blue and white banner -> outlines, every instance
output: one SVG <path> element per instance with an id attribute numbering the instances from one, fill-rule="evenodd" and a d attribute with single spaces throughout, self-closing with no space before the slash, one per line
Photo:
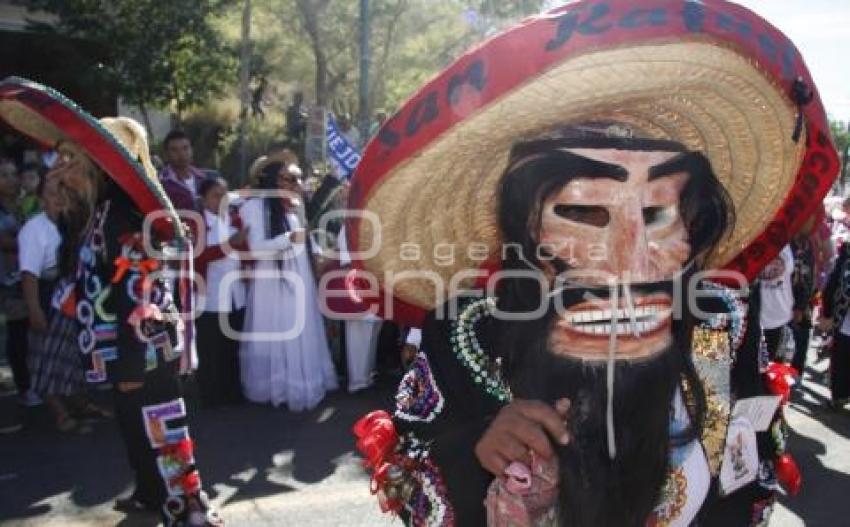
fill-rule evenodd
<path id="1" fill-rule="evenodd" d="M 332 114 L 328 114 L 327 119 L 326 135 L 327 141 L 327 156 L 337 176 L 341 179 L 350 179 L 354 171 L 361 159 L 361 155 L 354 146 L 353 147 L 339 129 Z"/>

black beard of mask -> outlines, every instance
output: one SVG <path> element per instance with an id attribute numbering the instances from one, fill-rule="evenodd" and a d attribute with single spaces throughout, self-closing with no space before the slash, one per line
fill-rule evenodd
<path id="1" fill-rule="evenodd" d="M 513 361 L 512 386 L 517 397 L 543 400 L 551 403 L 564 396 L 572 401 L 568 424 L 571 437 L 570 445 L 556 449 L 559 463 L 559 517 L 562 526 L 577 527 L 642 527 L 657 503 L 667 472 L 670 443 L 669 422 L 673 396 L 681 374 L 681 345 L 676 337 L 678 323 L 674 323 L 672 343 L 668 348 L 647 359 L 615 362 L 614 423 L 617 456 L 611 461 L 607 448 L 606 415 L 606 362 L 591 363 L 551 353 L 546 345 L 555 311 L 551 309 L 546 322 L 514 325 L 513 331 L 526 331 L 525 335 L 517 335 L 516 341 L 530 344 Z"/>

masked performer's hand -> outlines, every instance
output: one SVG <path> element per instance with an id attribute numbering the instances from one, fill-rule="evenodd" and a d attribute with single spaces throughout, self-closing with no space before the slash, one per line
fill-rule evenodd
<path id="1" fill-rule="evenodd" d="M 505 468 L 514 461 L 529 462 L 528 452 L 532 451 L 548 460 L 555 454 L 552 445 L 553 440 L 563 445 L 569 442 L 566 419 L 570 405 L 569 399 L 559 399 L 553 407 L 541 401 L 516 399 L 499 412 L 475 447 L 475 453 L 481 465 L 487 470 L 497 476 L 503 475 Z"/>

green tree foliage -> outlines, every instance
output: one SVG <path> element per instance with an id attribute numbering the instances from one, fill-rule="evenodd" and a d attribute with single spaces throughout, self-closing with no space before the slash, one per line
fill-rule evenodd
<path id="1" fill-rule="evenodd" d="M 540 0 L 370 0 L 370 87 L 369 100 L 371 109 L 394 108 L 415 89 L 470 46 L 520 18 L 538 12 L 545 2 Z M 270 73 L 273 79 L 301 87 L 309 99 L 331 107 L 334 111 L 356 114 L 359 51 L 358 44 L 358 2 L 354 0 L 256 0 L 254 14 L 255 55 L 263 56 L 256 67 Z M 238 33 L 235 18 L 228 23 L 228 36 L 235 39 Z"/>
<path id="2" fill-rule="evenodd" d="M 204 104 L 212 97 L 222 93 L 227 86 L 235 81 L 235 55 L 214 25 L 214 19 L 233 1 L 223 0 L 18 0 L 30 9 L 43 11 L 56 15 L 58 21 L 52 25 L 34 24 L 33 30 L 54 32 L 92 42 L 103 50 L 107 58 L 91 77 L 92 89 L 108 88 L 121 95 L 129 103 L 137 105 L 144 111 L 149 107 L 172 108 L 179 118 L 185 110 Z"/>
<path id="3" fill-rule="evenodd" d="M 232 157 L 238 105 L 237 51 L 240 45 L 242 0 L 16 0 L 30 8 L 56 14 L 57 24 L 36 28 L 86 40 L 102 48 L 106 57 L 98 71 L 79 73 L 91 76 L 91 89 L 108 89 L 143 109 L 156 107 L 173 110 L 189 129 L 213 128 L 219 131 L 218 156 L 195 149 L 201 164 Z M 252 0 L 251 43 L 252 90 L 258 88 L 261 76 L 269 82 L 264 94 L 265 118 L 252 117 L 248 127 L 251 155 L 260 154 L 269 141 L 283 139 L 283 114 L 294 90 L 303 90 L 308 105 L 320 101 L 337 113 L 356 114 L 360 51 L 358 45 L 358 2 L 354 0 Z M 370 0 L 370 109 L 392 111 L 417 88 L 472 45 L 521 18 L 540 11 L 545 0 Z"/>
<path id="4" fill-rule="evenodd" d="M 265 117 L 250 117 L 247 127 L 248 154 L 250 159 L 263 153 L 270 144 L 284 139 L 283 114 L 295 91 L 302 91 L 308 105 L 320 101 L 336 113 L 358 114 L 358 70 L 360 55 L 358 44 L 359 5 L 357 0 L 252 0 L 251 35 L 251 87 L 256 90 L 262 77 L 269 81 L 263 97 Z M 539 12 L 545 0 L 370 0 L 370 75 L 369 106 L 372 114 L 381 109 L 390 113 L 416 89 L 472 45 L 525 16 Z M 197 111 L 192 126 L 216 126 L 223 130 L 217 153 L 224 174 L 238 173 L 235 110 L 238 98 L 238 85 L 234 80 L 229 93 L 230 111 Z M 237 1 L 217 20 L 216 25 L 232 47 L 240 44 L 242 1 Z M 209 122 L 214 115 L 221 119 L 220 123 Z"/>

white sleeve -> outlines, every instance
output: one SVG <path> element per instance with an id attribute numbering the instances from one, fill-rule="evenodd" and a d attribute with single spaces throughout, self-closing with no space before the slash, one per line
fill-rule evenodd
<path id="1" fill-rule="evenodd" d="M 245 226 L 249 227 L 248 244 L 250 252 L 254 252 L 267 253 L 263 256 L 268 257 L 270 252 L 277 252 L 287 250 L 292 246 L 286 232 L 270 239 L 265 239 L 265 226 L 263 222 L 263 217 L 262 200 L 256 199 L 250 199 L 242 205 L 239 212 Z"/>
<path id="2" fill-rule="evenodd" d="M 283 233 L 272 238 L 249 243 L 250 249 L 252 252 L 257 251 L 283 251 L 289 249 L 292 245 L 289 239 L 288 233 Z"/>
<path id="3" fill-rule="evenodd" d="M 38 278 L 44 270 L 44 244 L 39 235 L 38 226 L 36 222 L 30 220 L 23 226 L 18 235 L 18 254 L 19 268 L 21 272 L 28 272 Z"/>
<path id="4" fill-rule="evenodd" d="M 321 245 L 315 243 L 315 237 L 312 236 L 314 231 L 309 233 L 310 237 L 311 245 L 310 244 L 311 251 L 314 256 L 322 257 L 324 256 L 324 252 Z"/>
<path id="5" fill-rule="evenodd" d="M 793 273 L 795 264 L 795 260 L 793 251 L 790 245 L 786 245 L 782 252 L 786 260 L 785 277 L 790 278 Z"/>
<path id="6" fill-rule="evenodd" d="M 338 246 L 339 262 L 340 266 L 350 266 L 352 262 L 347 246 L 347 240 L 346 229 L 344 225 L 340 232 L 337 242 Z"/>

